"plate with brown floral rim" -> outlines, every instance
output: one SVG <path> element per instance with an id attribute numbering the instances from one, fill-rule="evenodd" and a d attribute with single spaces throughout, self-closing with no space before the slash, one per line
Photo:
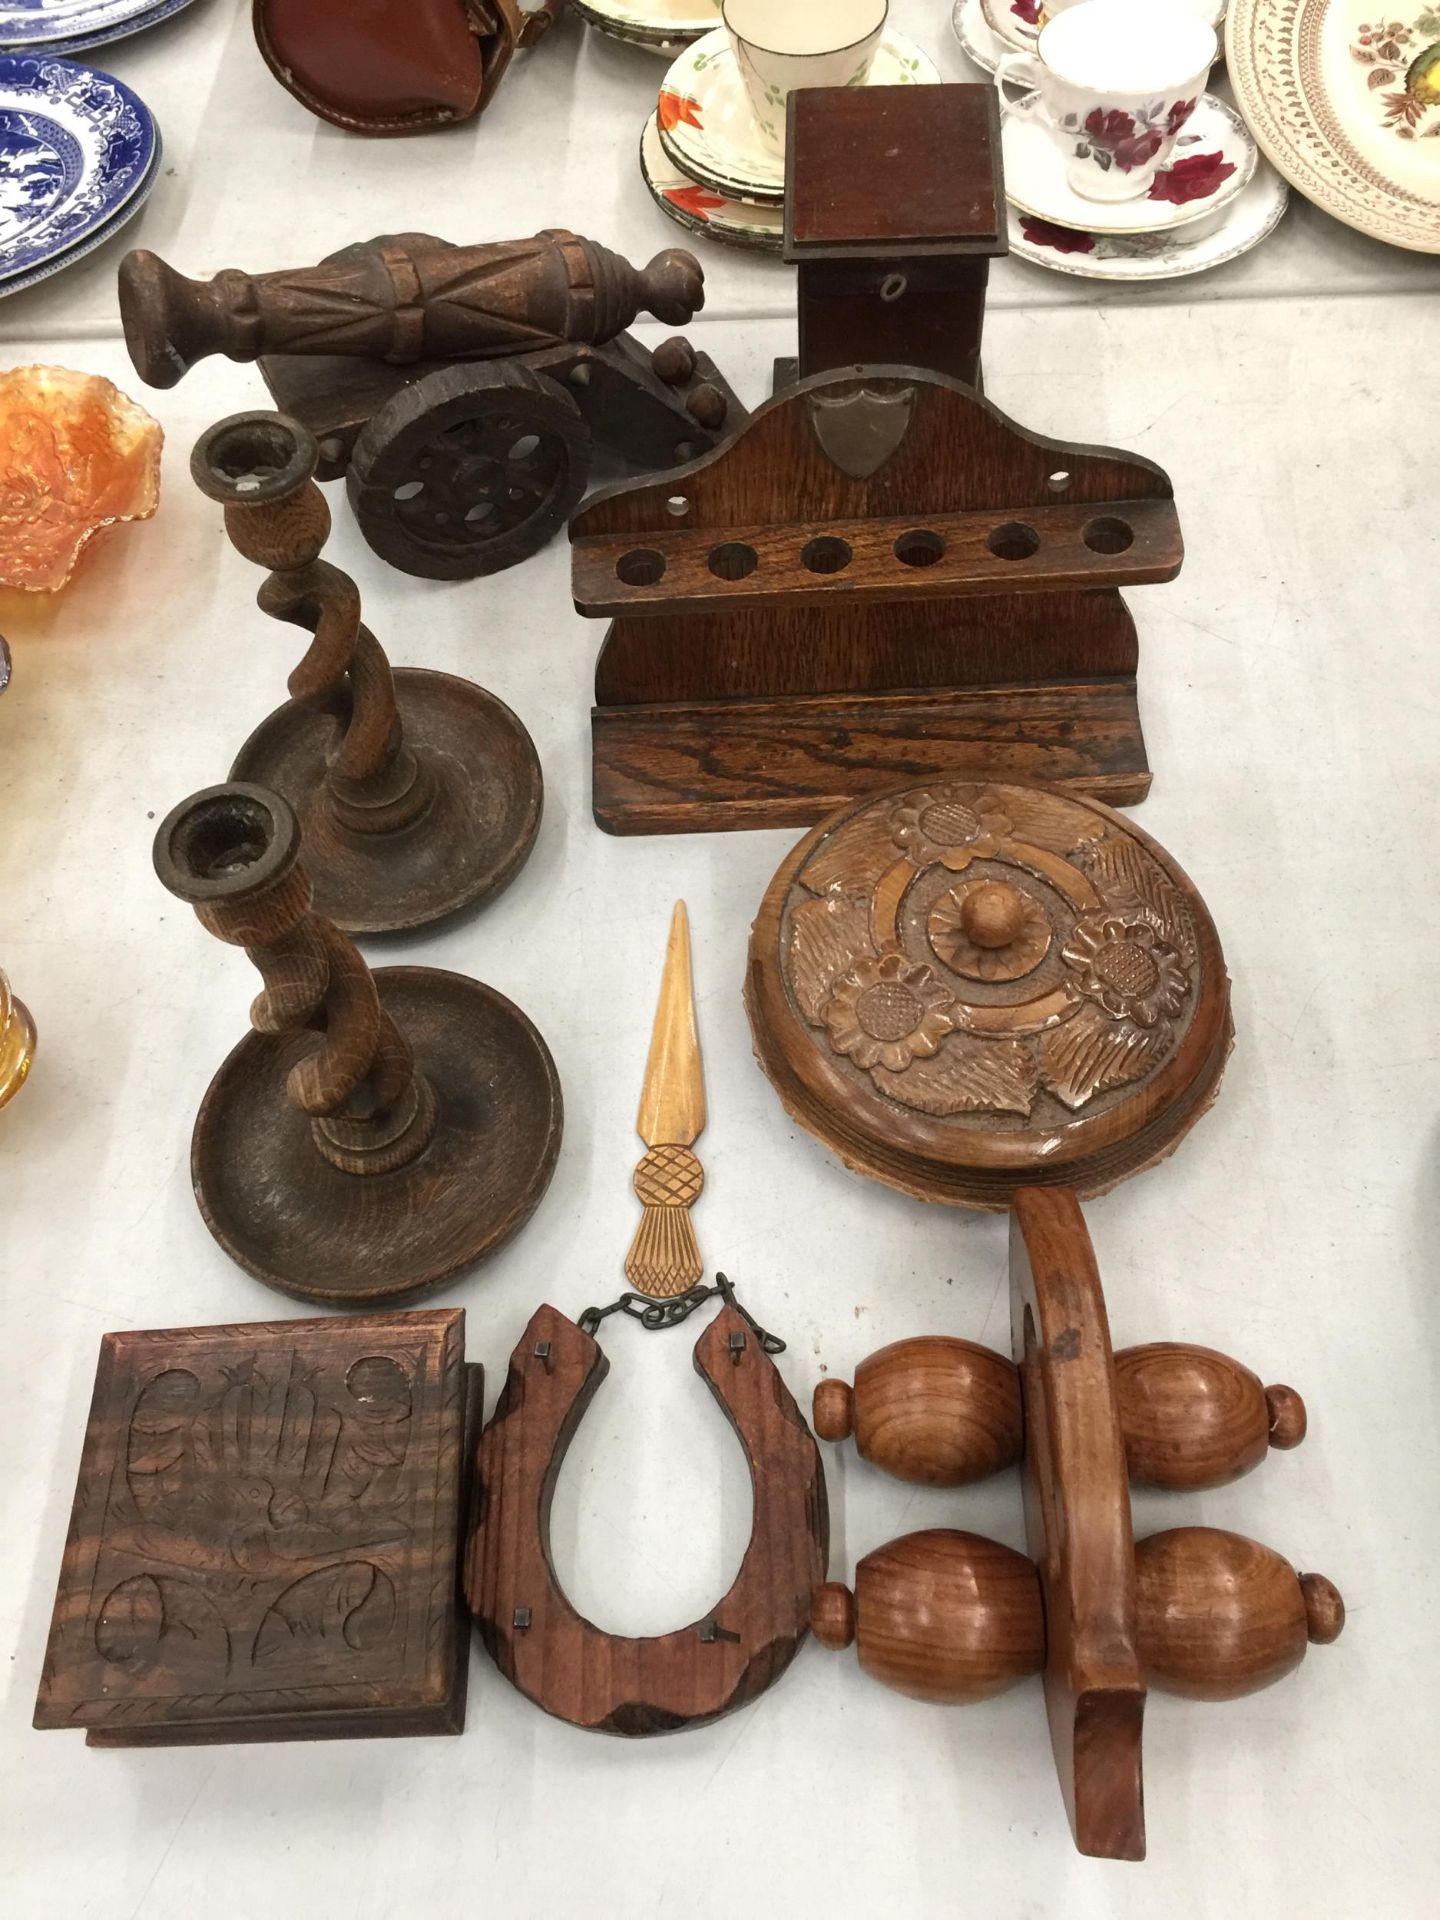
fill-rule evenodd
<path id="1" fill-rule="evenodd" d="M 1043 120 L 1033 111 L 1039 96 L 1029 93 L 1001 123 L 1006 198 L 1014 208 L 1053 224 L 1095 234 L 1141 234 L 1179 228 L 1218 212 L 1235 199 L 1252 178 L 1259 158 L 1255 141 L 1235 110 L 1211 94 L 1202 95 L 1177 139 L 1168 165 L 1158 170 L 1147 193 L 1131 200 L 1105 202 L 1084 198 L 1068 183 L 1066 156 Z M 1134 134 L 1132 118 L 1122 113 L 1107 116 L 1120 134 Z"/>
<path id="2" fill-rule="evenodd" d="M 1250 182 L 1229 206 L 1214 218 L 1155 233 L 1124 235 L 1097 234 L 1055 225 L 1010 207 L 1009 212 L 1009 244 L 1011 254 L 1054 272 L 1113 283 L 1143 283 L 1176 279 L 1217 267 L 1250 251 L 1274 232 L 1289 202 L 1289 188 L 1281 176 L 1262 160 Z"/>
<path id="3" fill-rule="evenodd" d="M 652 114 L 641 137 L 640 160 L 642 175 L 653 199 L 670 218 L 693 233 L 742 249 L 780 254 L 783 248 L 784 208 L 741 201 L 719 194 L 690 178 L 673 162 L 660 141 L 656 114 Z"/>
<path id="4" fill-rule="evenodd" d="M 1309 199 L 1339 220 L 1382 241 L 1419 252 L 1440 253 L 1440 3 L 1401 0 L 1386 17 L 1368 0 L 1233 0 L 1226 26 L 1227 64 L 1241 108 L 1267 157 Z"/>
<path id="5" fill-rule="evenodd" d="M 589 24 L 608 37 L 669 58 L 716 27 L 720 17 L 720 0 L 571 0 L 575 11 Z"/>

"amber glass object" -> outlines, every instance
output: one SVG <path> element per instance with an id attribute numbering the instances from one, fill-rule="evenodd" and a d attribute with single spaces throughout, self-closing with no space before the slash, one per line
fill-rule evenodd
<path id="1" fill-rule="evenodd" d="M 31 366 L 0 373 L 0 585 L 36 591 L 56 591 L 70 580 L 84 547 L 98 531 L 122 522 L 150 518 L 158 506 L 162 430 L 156 421 L 105 378 L 58 367 Z"/>
<path id="2" fill-rule="evenodd" d="M 17 1093 L 27 1077 L 35 1051 L 36 1035 L 33 1020 L 24 1005 L 12 996 L 5 974 L 0 970 L 0 1108 Z"/>

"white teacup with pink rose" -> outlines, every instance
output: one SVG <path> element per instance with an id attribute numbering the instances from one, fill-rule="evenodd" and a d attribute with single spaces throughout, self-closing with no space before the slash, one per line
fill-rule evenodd
<path id="1" fill-rule="evenodd" d="M 994 73 L 1003 112 L 1032 114 L 1044 124 L 1066 159 L 1067 180 L 1076 193 L 1097 201 L 1122 201 L 1146 194 L 1200 98 L 1218 50 L 1215 31 L 1187 0 L 1084 0 L 1057 13 L 1041 30 L 1034 52 L 1003 55 Z M 1010 100 L 1004 92 L 1006 82 L 1034 90 L 1019 102 Z"/>

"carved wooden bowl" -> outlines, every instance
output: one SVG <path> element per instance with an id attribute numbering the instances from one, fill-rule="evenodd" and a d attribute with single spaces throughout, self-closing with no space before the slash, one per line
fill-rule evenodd
<path id="1" fill-rule="evenodd" d="M 1168 1155 L 1213 1099 L 1232 1039 L 1228 979 L 1217 934 L 1201 898 L 1183 871 L 1153 840 L 1105 804 L 1044 787 L 933 781 L 850 804 L 815 829 L 778 868 L 753 926 L 745 996 L 758 1058 L 792 1116 L 856 1170 L 920 1198 L 993 1210 L 1008 1208 L 1017 1186 L 1066 1185 L 1083 1197 L 1098 1194 Z"/>

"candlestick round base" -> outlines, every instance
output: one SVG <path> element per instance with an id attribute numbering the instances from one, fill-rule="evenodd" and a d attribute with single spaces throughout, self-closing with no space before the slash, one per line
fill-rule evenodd
<path id="1" fill-rule="evenodd" d="M 343 732 L 343 719 L 292 700 L 262 721 L 239 751 L 229 777 L 271 789 L 290 802 L 300 820 L 306 865 L 313 881 L 315 910 L 349 933 L 361 935 L 418 928 L 497 896 L 522 867 L 533 846 L 543 812 L 543 775 L 532 740 L 519 718 L 497 697 L 466 679 L 424 669 L 398 669 L 393 677 L 405 748 L 432 791 L 428 806 L 405 826 L 388 831 L 360 832 L 340 823 L 327 781 L 329 760 Z"/>
<path id="2" fill-rule="evenodd" d="M 345 1173 L 325 1158 L 313 1139 L 311 1118 L 293 1105 L 285 1089 L 288 1072 L 317 1043 L 314 1033 L 248 1034 L 223 1062 L 201 1105 L 192 1141 L 191 1172 L 198 1205 L 213 1236 L 236 1263 L 278 1291 L 323 1304 L 368 1307 L 425 1293 L 497 1252 L 527 1220 L 548 1187 L 560 1146 L 563 1117 L 560 1084 L 549 1049 L 529 1019 L 498 991 L 460 975 L 425 967 L 394 967 L 374 973 L 380 1001 L 412 1048 L 416 1073 L 434 1095 L 438 1119 L 428 1146 L 409 1164 L 375 1174 Z"/>

